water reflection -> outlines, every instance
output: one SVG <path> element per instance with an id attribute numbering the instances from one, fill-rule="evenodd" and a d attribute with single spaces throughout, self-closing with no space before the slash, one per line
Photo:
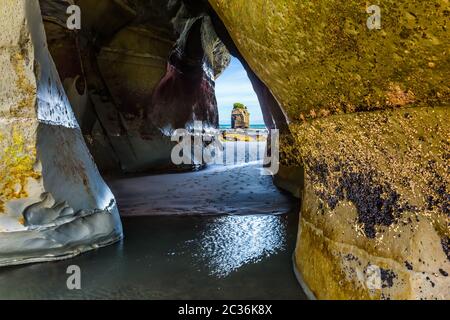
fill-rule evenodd
<path id="1" fill-rule="evenodd" d="M 226 216 L 218 218 L 205 229 L 200 237 L 199 245 L 201 248 L 200 253 L 202 262 L 209 268 L 210 274 L 219 277 L 224 277 L 235 271 L 246 264 L 259 262 L 262 258 L 270 256 L 285 248 L 286 242 L 286 229 L 287 225 L 285 219 L 281 216 L 264 215 L 260 216 Z"/>
<path id="2" fill-rule="evenodd" d="M 291 254 L 294 250 L 298 223 L 298 212 L 280 216 L 252 216 L 154 217 L 124 218 L 123 223 L 126 237 L 123 242 L 84 254 L 69 260 L 4 268 L 0 268 L 0 299 L 216 299 L 300 299 L 305 298 L 292 272 Z M 82 271 L 82 290 L 68 290 L 66 284 L 68 275 L 66 271 L 69 265 L 78 265 Z"/>

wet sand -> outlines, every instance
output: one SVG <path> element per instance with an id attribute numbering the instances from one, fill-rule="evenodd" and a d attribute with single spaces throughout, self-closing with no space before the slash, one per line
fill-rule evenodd
<path id="1" fill-rule="evenodd" d="M 298 221 L 297 201 L 282 193 L 273 186 L 270 176 L 260 176 L 261 164 L 241 162 L 232 166 L 214 165 L 203 171 L 179 174 L 144 176 L 110 181 L 122 214 L 125 238 L 119 243 L 64 261 L 0 268 L 0 299 L 302 299 L 306 298 L 294 275 L 291 257 L 295 247 Z M 72 265 L 79 266 L 81 271 L 81 290 L 69 290 L 66 284 L 68 277 L 67 268 Z"/>
<path id="2" fill-rule="evenodd" d="M 273 185 L 272 177 L 267 175 L 261 175 L 262 167 L 262 161 L 245 162 L 249 159 L 248 153 L 253 151 L 247 149 L 247 155 L 243 152 L 236 156 L 235 163 L 226 165 L 214 164 L 201 171 L 172 174 L 155 175 L 109 180 L 108 183 L 116 197 L 119 207 L 122 216 L 161 215 L 206 215 L 229 214 L 241 215 L 258 214 L 281 214 L 290 211 L 292 207 L 293 199 Z M 255 146 L 259 143 L 252 143 L 238 142 L 237 147 L 243 149 L 245 145 Z M 261 150 L 255 159 L 263 157 L 263 150 Z M 259 146 L 266 146 L 263 141 Z M 234 144 L 227 143 L 229 147 Z"/>

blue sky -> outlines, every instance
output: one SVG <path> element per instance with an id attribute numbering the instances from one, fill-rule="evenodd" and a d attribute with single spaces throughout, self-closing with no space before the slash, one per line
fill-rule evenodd
<path id="1" fill-rule="evenodd" d="M 264 123 L 259 103 L 250 81 L 245 70 L 237 58 L 232 57 L 230 65 L 216 81 L 216 92 L 219 114 L 219 124 L 230 124 L 231 120 L 231 111 L 235 102 L 240 102 L 248 107 L 250 114 L 250 124 L 262 124 Z"/>

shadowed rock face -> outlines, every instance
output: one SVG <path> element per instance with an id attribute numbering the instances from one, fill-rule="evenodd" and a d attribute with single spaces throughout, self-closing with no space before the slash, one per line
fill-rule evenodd
<path id="1" fill-rule="evenodd" d="M 214 92 L 214 77 L 210 62 L 204 60 L 205 54 L 202 44 L 202 33 L 206 31 L 205 26 L 212 28 L 209 23 L 203 21 L 204 18 L 200 18 L 187 24 L 186 27 L 174 49 L 170 55 L 166 73 L 154 90 L 152 97 L 150 108 L 147 112 L 147 117 L 155 125 L 160 128 L 174 130 L 178 128 L 184 128 L 188 126 L 192 126 L 195 119 L 203 120 L 206 128 L 209 126 L 214 128 L 218 128 L 218 114 L 217 105 Z"/>
<path id="2" fill-rule="evenodd" d="M 200 8 L 178 1 L 76 1 L 83 13 L 82 31 L 75 33 L 67 30 L 62 20 L 68 3 L 41 0 L 50 49 L 89 147 L 100 169 L 106 172 L 134 172 L 171 167 L 170 152 L 173 146 L 169 136 L 173 129 L 191 128 L 194 120 L 203 121 L 205 128 L 218 126 L 218 114 L 214 91 L 214 80 L 230 62 L 228 52 L 217 37 L 209 20 Z"/>
<path id="3" fill-rule="evenodd" d="M 295 192 L 302 188 L 302 202 L 299 237 L 294 261 L 304 284 L 317 298 L 346 299 L 388 299 L 449 298 L 450 279 L 446 276 L 450 267 L 446 243 L 450 234 L 448 209 L 449 187 L 448 156 L 450 152 L 448 141 L 450 134 L 446 122 L 449 117 L 449 67 L 446 55 L 449 41 L 446 18 L 449 9 L 447 1 L 422 2 L 418 1 L 384 1 L 381 5 L 382 29 L 370 31 L 366 26 L 366 3 L 361 1 L 329 1 L 325 2 L 210 0 L 211 6 L 225 26 L 237 49 L 253 72 L 268 88 L 288 116 L 290 136 L 282 136 L 280 160 L 283 165 L 276 180 L 278 184 Z M 260 99 L 264 96 L 256 90 Z"/>

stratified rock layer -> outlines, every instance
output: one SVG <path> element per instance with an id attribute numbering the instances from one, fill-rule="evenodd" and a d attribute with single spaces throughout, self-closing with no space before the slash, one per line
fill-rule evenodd
<path id="1" fill-rule="evenodd" d="M 449 75 L 447 18 L 449 6 L 447 1 L 385 1 L 381 3 L 382 30 L 368 30 L 367 25 L 366 1 L 329 1 L 325 2 L 210 0 L 210 4 L 226 26 L 236 46 L 250 67 L 271 91 L 288 115 L 291 135 L 281 137 L 282 168 L 301 167 L 298 183 L 289 182 L 289 186 L 303 186 L 299 235 L 294 263 L 305 284 L 318 299 L 449 299 L 450 288 L 449 221 L 450 179 L 448 169 L 450 131 L 446 122 L 450 118 L 448 81 Z M 281 175 L 289 176 L 287 168 Z"/>
<path id="2" fill-rule="evenodd" d="M 2 2 L 0 14 L 0 69 L 2 76 L 0 87 L 0 199 L 0 266 L 21 263 L 61 259 L 119 240 L 122 236 L 122 229 L 114 197 L 100 176 L 86 146 L 78 124 L 63 89 L 51 57 L 48 52 L 40 9 L 37 1 L 8 0 Z"/>

